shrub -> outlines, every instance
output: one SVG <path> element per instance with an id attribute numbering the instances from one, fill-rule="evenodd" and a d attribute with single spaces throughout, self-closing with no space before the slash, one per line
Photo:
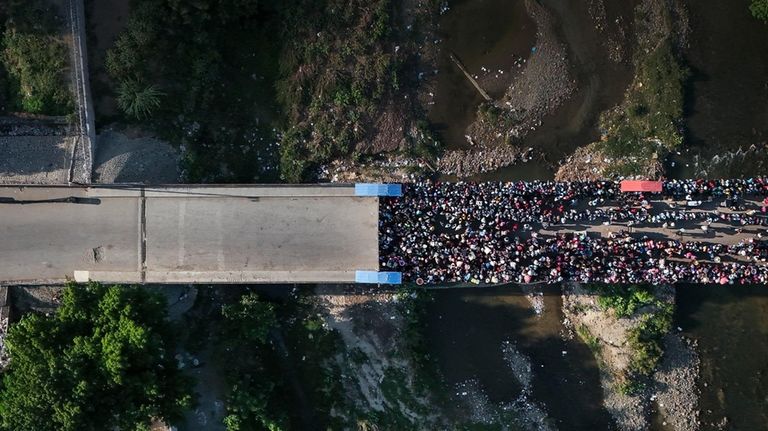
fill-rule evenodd
<path id="1" fill-rule="evenodd" d="M 174 337 L 168 321 L 164 296 L 144 289 L 119 286 L 107 287 L 94 282 L 84 286 L 70 284 L 65 288 L 61 308 L 52 316 L 28 314 L 10 327 L 6 341 L 11 360 L 9 369 L 5 371 L 0 399 L 0 429 L 18 431 L 140 429 L 149 429 L 150 421 L 155 418 L 175 420 L 181 417 L 182 411 L 191 405 L 191 382 L 180 373 L 172 353 Z"/>
<path id="2" fill-rule="evenodd" d="M 3 52 L 2 59 L 12 83 L 11 91 L 17 95 L 17 109 L 36 114 L 63 115 L 72 109 L 71 95 L 61 73 L 66 69 L 67 50 L 62 42 L 49 35 L 33 33 L 22 33 L 11 27 L 6 30 L 3 39 Z"/>
<path id="3" fill-rule="evenodd" d="M 597 301 L 601 308 L 608 310 L 613 310 L 617 317 L 622 318 L 628 317 L 635 313 L 640 307 L 652 304 L 656 301 L 649 285 L 592 285 L 588 287 L 599 294 Z"/>
<path id="4" fill-rule="evenodd" d="M 754 17 L 768 23 L 768 0 L 752 0 L 751 4 L 750 4 L 749 8 L 751 12 Z"/>
<path id="5" fill-rule="evenodd" d="M 160 98 L 165 95 L 153 85 L 144 85 L 136 80 L 130 79 L 121 83 L 119 88 L 117 101 L 120 108 L 124 113 L 135 119 L 148 119 L 160 105 Z"/>
<path id="6" fill-rule="evenodd" d="M 673 313 L 671 304 L 663 304 L 657 312 L 649 314 L 643 316 L 639 324 L 629 331 L 628 342 L 633 351 L 629 367 L 630 371 L 637 374 L 645 376 L 649 375 L 654 371 L 664 352 L 663 345 L 663 337 L 671 330 Z"/>
<path id="7" fill-rule="evenodd" d="M 611 173 L 615 175 L 643 175 L 649 164 L 655 159 L 659 159 L 682 144 L 681 122 L 683 113 L 683 87 L 689 73 L 687 69 L 681 65 L 675 55 L 670 40 L 665 40 L 652 52 L 638 60 L 636 78 L 626 95 L 622 105 L 603 114 L 600 119 L 600 127 L 604 131 L 604 139 L 597 147 L 608 156 L 621 159 Z"/>

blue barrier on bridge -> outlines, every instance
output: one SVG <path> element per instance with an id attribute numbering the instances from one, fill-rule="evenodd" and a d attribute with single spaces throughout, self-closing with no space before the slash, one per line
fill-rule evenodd
<path id="1" fill-rule="evenodd" d="M 387 272 L 367 271 L 357 270 L 355 276 L 355 283 L 378 284 L 402 284 L 402 274 L 399 272 Z"/>
<path id="2" fill-rule="evenodd" d="M 355 183 L 355 196 L 379 196 L 398 197 L 402 196 L 402 185 L 400 184 L 365 183 Z"/>

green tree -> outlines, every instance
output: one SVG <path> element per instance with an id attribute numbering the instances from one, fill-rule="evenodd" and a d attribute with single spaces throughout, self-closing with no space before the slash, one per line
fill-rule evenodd
<path id="1" fill-rule="evenodd" d="M 237 338 L 238 343 L 242 342 L 262 344 L 266 341 L 269 330 L 277 324 L 274 308 L 273 304 L 258 300 L 258 295 L 254 293 L 244 295 L 238 303 L 231 305 L 227 305 L 222 308 L 222 314 L 228 325 L 226 331 Z"/>
<path id="2" fill-rule="evenodd" d="M 750 6 L 750 10 L 753 16 L 765 22 L 768 22 L 768 0 L 752 0 Z"/>
<path id="3" fill-rule="evenodd" d="M 269 333 L 277 324 L 277 320 L 274 307 L 271 303 L 261 301 L 256 293 L 250 293 L 243 296 L 237 304 L 223 306 L 222 311 L 224 322 L 220 338 L 222 355 L 229 366 L 228 380 L 231 388 L 227 400 L 227 415 L 223 420 L 228 431 L 241 431 L 257 429 L 265 429 L 272 431 L 284 429 L 285 418 L 283 413 L 269 408 L 269 400 L 275 388 L 274 383 L 267 377 L 262 360 L 263 350 L 269 348 L 266 344 Z"/>
<path id="4" fill-rule="evenodd" d="M 178 370 L 173 353 L 173 335 L 167 319 L 165 302 L 162 296 L 141 288 L 110 286 L 91 283 L 84 286 L 69 284 L 64 291 L 62 305 L 55 315 L 28 314 L 10 328 L 6 341 L 11 360 L 0 391 L 0 430 L 29 431 L 148 430 L 151 418 L 178 419 L 191 402 L 191 382 Z"/>
<path id="5" fill-rule="evenodd" d="M 160 98 L 165 94 L 152 85 L 142 85 L 139 81 L 132 79 L 128 79 L 120 84 L 117 101 L 121 110 L 128 115 L 136 119 L 144 119 L 149 118 L 152 114 L 160 105 Z"/>

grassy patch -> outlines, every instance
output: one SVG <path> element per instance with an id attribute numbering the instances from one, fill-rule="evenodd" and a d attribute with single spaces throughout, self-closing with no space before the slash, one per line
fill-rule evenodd
<path id="1" fill-rule="evenodd" d="M 280 61 L 280 79 L 277 83 L 277 96 L 287 116 L 287 130 L 281 141 L 281 175 L 286 181 L 296 182 L 306 178 L 311 167 L 335 157 L 350 155 L 358 142 L 369 136 L 383 101 L 400 87 L 399 60 L 390 47 L 393 7 L 389 0 L 296 0 L 284 9 L 285 22 L 284 46 Z"/>
<path id="2" fill-rule="evenodd" d="M 688 75 L 688 70 L 682 66 L 673 51 L 671 41 L 665 40 L 656 47 L 653 51 L 637 60 L 637 73 L 622 105 L 603 114 L 600 120 L 600 126 L 603 131 L 603 139 L 598 145 L 598 149 L 607 156 L 616 159 L 608 175 L 642 175 L 648 171 L 649 163 L 663 159 L 669 151 L 673 151 L 682 145 L 683 84 Z"/>
<path id="3" fill-rule="evenodd" d="M 392 97 L 405 86 L 400 73 L 412 54 L 406 55 L 405 42 L 399 55 L 394 49 L 396 7 L 388 0 L 289 0 L 284 2 L 240 1 L 235 2 L 155 0 L 136 0 L 126 28 L 107 55 L 106 66 L 124 112 L 124 120 L 153 124 L 162 137 L 184 148 L 183 170 L 190 182 L 295 182 L 312 179 L 316 166 L 337 157 L 352 158 L 359 156 L 359 146 L 381 131 L 376 122 L 391 111 L 390 133 L 400 133 L 417 155 L 433 154 L 437 146 L 428 128 L 406 122 L 401 124 L 405 103 L 401 93 L 395 104 Z"/>
<path id="4" fill-rule="evenodd" d="M 576 327 L 576 332 L 579 337 L 588 347 L 596 358 L 599 358 L 602 352 L 602 347 L 600 344 L 599 339 L 592 334 L 586 326 L 582 324 Z"/>
<path id="5" fill-rule="evenodd" d="M 624 375 L 620 377 L 619 390 L 627 394 L 634 394 L 642 390 L 648 377 L 654 372 L 664 353 L 663 338 L 671 331 L 674 309 L 674 305 L 656 297 L 653 286 L 647 285 L 616 285 L 595 284 L 586 286 L 589 290 L 597 294 L 597 302 L 602 309 L 612 311 L 617 318 L 638 318 L 637 323 L 627 331 L 627 343 L 631 351 L 630 363 Z M 599 343 L 589 332 L 587 328 L 582 326 L 576 329 L 579 336 L 594 352 L 600 349 Z"/>
<path id="6" fill-rule="evenodd" d="M 664 352 L 663 345 L 663 338 L 672 328 L 673 308 L 671 304 L 660 304 L 656 312 L 644 315 L 638 325 L 634 327 L 629 331 L 628 342 L 633 352 L 629 368 L 632 373 L 642 376 L 649 376 L 656 368 Z"/>
<path id="7" fill-rule="evenodd" d="M 602 309 L 607 310 L 611 310 L 620 318 L 626 318 L 632 316 L 639 308 L 656 303 L 651 286 L 647 285 L 611 285 L 597 284 L 588 286 L 589 289 L 598 294 L 597 302 Z"/>
<path id="8" fill-rule="evenodd" d="M 50 5 L 39 0 L 26 1 L 14 0 L 7 5 L 7 16 L 0 16 L 2 36 L 0 61 L 4 70 L 0 77 L 4 82 L 0 88 L 3 92 L 1 111 L 21 111 L 35 114 L 54 115 L 65 115 L 71 113 L 73 105 L 69 84 L 66 78 L 68 50 L 57 34 L 63 24 Z"/>

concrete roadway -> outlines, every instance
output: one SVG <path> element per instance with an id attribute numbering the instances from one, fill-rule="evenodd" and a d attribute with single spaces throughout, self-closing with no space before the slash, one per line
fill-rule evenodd
<path id="1" fill-rule="evenodd" d="M 355 198 L 353 186 L 279 186 L 141 187 L 105 186 L 96 187 L 0 187 L 0 283 L 61 282 L 67 278 L 126 283 L 244 283 L 353 282 L 355 270 L 378 270 L 378 198 Z"/>

